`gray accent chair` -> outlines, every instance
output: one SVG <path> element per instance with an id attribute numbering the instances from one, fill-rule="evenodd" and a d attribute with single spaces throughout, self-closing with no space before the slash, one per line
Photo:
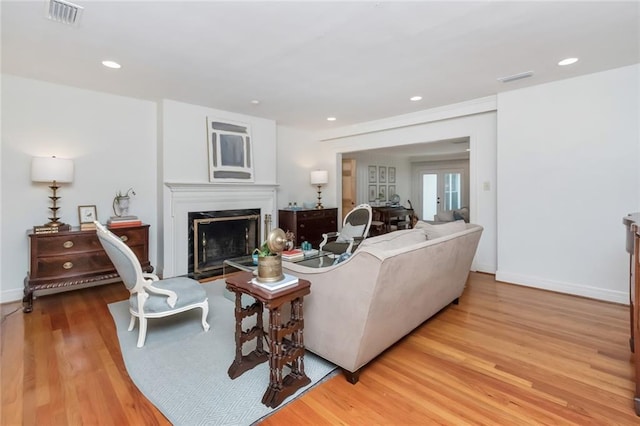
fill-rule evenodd
<path id="1" fill-rule="evenodd" d="M 202 326 L 206 333 L 210 327 L 206 320 L 208 315 L 209 308 L 208 299 L 205 291 L 198 281 L 185 277 L 177 277 L 161 280 L 155 274 L 143 273 L 139 260 L 129 247 L 100 223 L 96 221 L 95 223 L 99 240 L 105 251 L 114 265 L 122 281 L 130 292 L 129 307 L 131 318 L 128 331 L 132 331 L 135 325 L 135 319 L 138 318 L 140 323 L 137 347 L 141 348 L 145 343 L 148 319 L 165 317 L 180 313 L 197 308 L 202 309 Z"/>
<path id="2" fill-rule="evenodd" d="M 323 234 L 323 239 L 319 247 L 320 251 L 327 251 L 339 255 L 346 253 L 351 254 L 368 235 L 372 220 L 372 210 L 370 204 L 360 204 L 348 213 L 344 219 L 342 228 L 340 232 L 334 232 Z"/>

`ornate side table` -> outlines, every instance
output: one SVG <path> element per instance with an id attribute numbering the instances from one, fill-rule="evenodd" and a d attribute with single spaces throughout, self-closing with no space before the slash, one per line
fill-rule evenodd
<path id="1" fill-rule="evenodd" d="M 302 279 L 295 285 L 273 292 L 252 284 L 253 273 L 249 272 L 242 272 L 226 279 L 226 288 L 235 293 L 235 308 L 236 328 L 235 332 L 236 350 L 235 358 L 228 371 L 229 377 L 234 379 L 263 362 L 269 360 L 270 374 L 269 385 L 262 398 L 262 403 L 269 407 L 274 408 L 283 402 L 283 400 L 311 382 L 304 372 L 303 305 L 303 297 L 310 293 L 310 282 Z M 242 320 L 253 315 L 257 315 L 256 326 L 246 331 L 242 331 Z M 287 303 L 291 303 L 291 318 L 283 324 L 281 308 Z M 242 344 L 257 339 L 256 348 L 246 355 L 242 354 Z M 256 303 L 246 307 L 242 307 L 241 298 L 244 293 L 256 299 Z M 269 311 L 269 325 L 268 332 L 264 332 L 262 316 L 264 306 Z M 270 352 L 264 351 L 263 340 L 266 336 Z M 286 365 L 291 371 L 283 378 L 283 369 Z"/>

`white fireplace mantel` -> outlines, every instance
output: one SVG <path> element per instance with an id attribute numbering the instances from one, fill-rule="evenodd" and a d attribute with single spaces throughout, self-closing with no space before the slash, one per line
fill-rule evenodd
<path id="1" fill-rule="evenodd" d="M 250 209 L 259 208 L 261 213 L 261 223 L 263 224 L 267 214 L 271 215 L 273 225 L 277 220 L 277 202 L 276 198 L 277 184 L 229 184 L 195 183 L 165 183 L 163 193 L 163 213 L 164 247 L 162 276 L 167 277 L 188 274 L 188 212 L 227 210 Z"/>

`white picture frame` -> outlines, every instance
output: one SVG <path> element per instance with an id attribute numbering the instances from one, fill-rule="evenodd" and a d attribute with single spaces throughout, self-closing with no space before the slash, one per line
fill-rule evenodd
<path id="1" fill-rule="evenodd" d="M 396 183 L 396 168 L 394 167 L 388 167 L 388 183 Z"/>

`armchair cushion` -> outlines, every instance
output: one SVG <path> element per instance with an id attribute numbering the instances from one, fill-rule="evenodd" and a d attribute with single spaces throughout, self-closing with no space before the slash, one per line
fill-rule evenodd
<path id="1" fill-rule="evenodd" d="M 168 297 L 166 295 L 154 293 L 150 290 L 146 291 L 149 296 L 144 305 L 143 309 L 145 313 L 158 313 L 181 308 L 193 304 L 199 303 L 207 297 L 204 288 L 200 285 L 198 281 L 184 277 L 176 277 L 153 282 L 151 286 L 172 291 L 176 293 L 178 297 L 175 305 L 172 309 L 167 302 Z M 130 308 L 136 312 L 138 311 L 137 293 L 130 296 L 129 300 Z"/>
<path id="2" fill-rule="evenodd" d="M 350 223 L 346 223 L 343 227 L 338 236 L 336 242 L 343 243 L 352 241 L 356 237 L 362 237 L 364 230 L 366 226 L 365 224 L 359 225 L 351 225 Z"/>

